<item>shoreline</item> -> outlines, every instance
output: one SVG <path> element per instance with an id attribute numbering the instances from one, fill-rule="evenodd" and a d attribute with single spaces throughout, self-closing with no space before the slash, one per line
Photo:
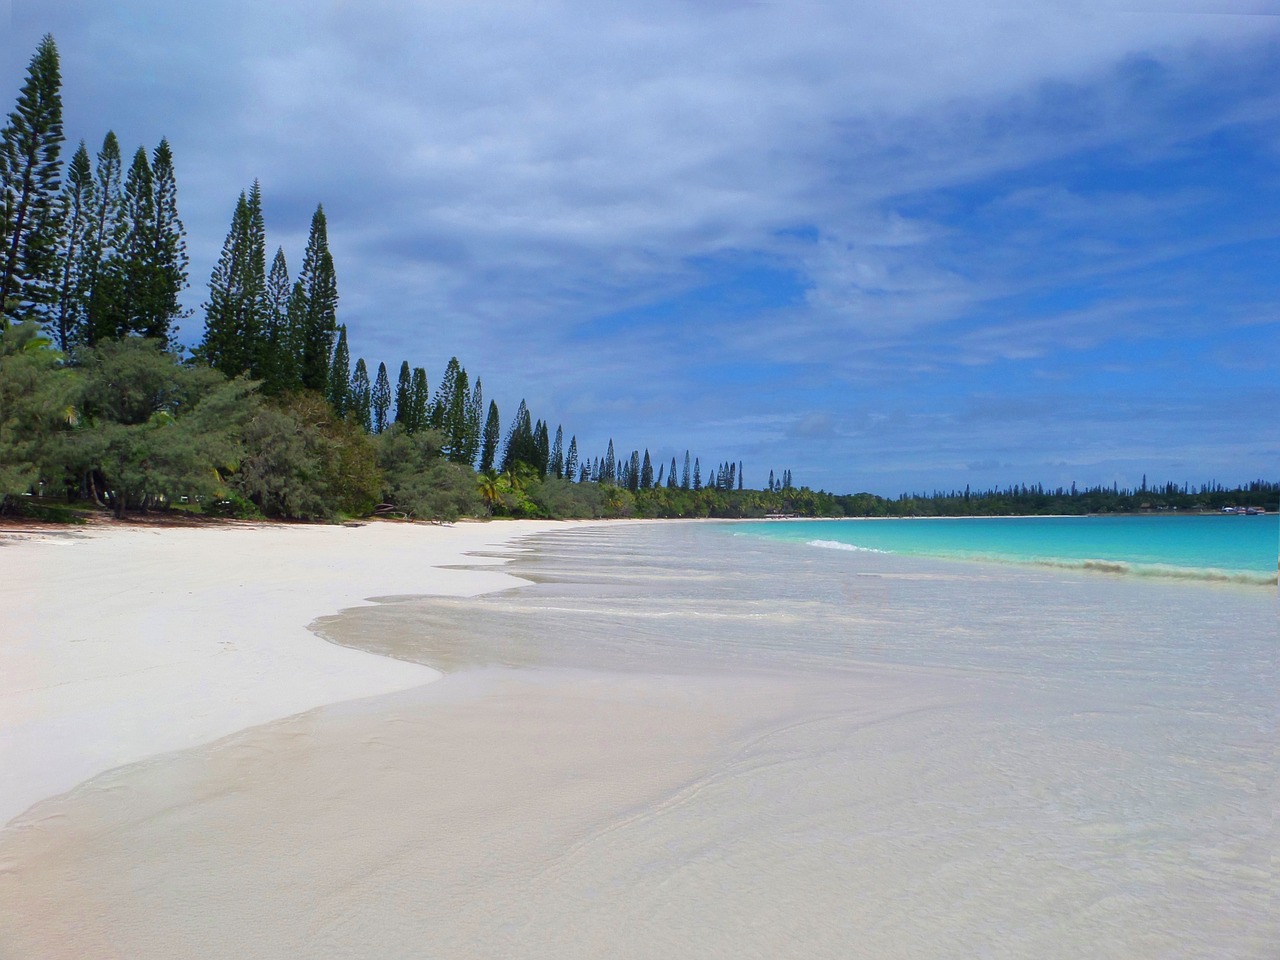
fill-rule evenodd
<path id="1" fill-rule="evenodd" d="M 339 619 L 350 643 L 403 637 L 420 662 L 447 669 L 452 651 L 464 667 L 436 682 L 322 706 L 108 772 L 32 807 L 0 833 L 0 939 L 17 957 L 228 957 L 326 957 L 340 954 L 565 957 L 741 954 L 846 957 L 853 942 L 869 957 L 965 948 L 999 957 L 1100 954 L 1262 957 L 1272 941 L 1265 882 L 1269 809 L 1256 777 L 1268 764 L 1272 604 L 1242 592 L 1229 604 L 1192 591 L 1059 576 L 953 575 L 939 564 L 877 557 L 815 567 L 752 551 L 724 551 L 720 533 L 664 523 L 627 530 L 559 524 L 518 543 L 513 527 L 457 531 L 506 544 L 455 569 L 411 570 L 403 558 L 449 531 L 398 527 L 371 530 L 377 560 L 353 575 L 445 580 L 463 576 L 531 586 L 417 600 L 387 593 L 310 624 Z M 330 580 L 368 560 L 357 531 L 339 530 L 288 549 L 245 530 L 232 544 L 272 544 L 264 576 L 332 610 L 350 582 L 322 596 L 296 586 L 322 564 Z M 277 606 L 250 588 L 229 586 L 239 614 Z M 413 665 L 370 645 L 363 648 L 402 685 Z M 164 567 L 167 531 L 140 550 Z M 298 628 L 308 650 L 330 647 Z"/>
<path id="2" fill-rule="evenodd" d="M 308 626 L 317 619 L 392 593 L 467 597 L 523 583 L 503 571 L 506 559 L 472 555 L 489 548 L 509 548 L 524 536 L 565 526 L 565 521 L 517 521 L 446 526 L 372 522 L 355 527 L 270 524 L 225 524 L 188 526 L 104 525 L 58 529 L 49 525 L 0 528 L 0 575 L 14 598 L 0 645 L 0 785 L 0 829 L 37 803 L 65 793 L 109 770 L 156 756 L 203 745 L 249 728 L 332 704 L 410 689 L 439 679 L 437 670 L 336 645 L 316 635 Z"/>

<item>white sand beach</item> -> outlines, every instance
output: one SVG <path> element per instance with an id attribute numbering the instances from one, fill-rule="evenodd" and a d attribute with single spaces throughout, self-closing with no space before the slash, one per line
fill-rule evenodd
<path id="1" fill-rule="evenodd" d="M 310 621 L 377 596 L 436 593 L 461 597 L 517 584 L 498 569 L 502 562 L 467 555 L 558 524 L 534 521 L 444 526 L 372 523 L 357 527 L 261 525 L 197 527 L 95 527 L 47 531 L 0 527 L 0 578 L 6 593 L 0 644 L 0 824 L 104 771 L 156 755 L 204 744 L 237 731 L 327 704 L 411 688 L 439 677 L 435 670 L 322 642 L 306 628 Z M 494 563 L 493 572 L 443 569 L 445 565 Z"/>
<path id="2" fill-rule="evenodd" d="M 926 956 L 1258 960 L 1274 956 L 1275 604 L 1271 591 L 938 562 L 750 542 L 714 524 L 514 524 L 424 526 L 143 528 L 9 534 L 0 549 L 0 574 L 9 590 L 0 661 L 0 960 L 334 960 L 342 957 L 552 958 L 789 957 L 880 960 Z"/>

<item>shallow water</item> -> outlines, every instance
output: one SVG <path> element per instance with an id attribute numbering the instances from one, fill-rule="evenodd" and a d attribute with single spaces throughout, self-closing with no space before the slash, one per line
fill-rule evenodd
<path id="1" fill-rule="evenodd" d="M 1280 549 L 1280 519 L 1274 512 L 1267 515 L 1185 515 L 1172 513 L 1070 517 L 986 517 L 815 521 L 742 524 L 738 536 L 766 538 L 837 550 L 874 551 L 913 556 L 994 561 L 1074 569 L 1091 569 L 1119 575 L 1160 578 L 1276 584 L 1276 559 Z"/>
<path id="2" fill-rule="evenodd" d="M 418 691 L 327 709 L 202 749 L 116 772 L 35 811 L 0 843 L 0 900 L 15 908 L 0 923 L 0 956 L 167 956 L 288 957 L 1138 957 L 1271 958 L 1280 935 L 1274 910 L 1277 599 L 1263 587 L 1145 580 L 837 551 L 740 537 L 740 524 L 666 524 L 578 528 L 532 538 L 510 568 L 531 586 L 475 599 L 391 598 L 317 624 L 329 639 L 449 669 L 447 678 Z"/>

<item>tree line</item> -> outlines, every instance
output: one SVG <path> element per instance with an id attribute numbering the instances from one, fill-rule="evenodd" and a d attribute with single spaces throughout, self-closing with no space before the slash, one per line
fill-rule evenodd
<path id="1" fill-rule="evenodd" d="M 531 414 L 523 400 L 504 433 L 497 402 L 485 398 L 482 383 L 451 357 L 432 394 L 425 369 L 402 360 L 394 380 L 386 364 L 351 360 L 323 205 L 317 205 L 296 275 L 282 246 L 269 259 L 261 185 L 255 182 L 238 197 L 202 310 L 203 333 L 185 358 L 178 336 L 189 269 L 172 148 L 164 138 L 151 151 L 139 146 L 126 169 L 118 138 L 109 130 L 94 156 L 82 140 L 64 169 L 60 65 L 55 41 L 48 35 L 39 44 L 0 139 L 0 509 L 29 509 L 51 497 L 90 501 L 122 515 L 132 509 L 188 509 L 236 515 L 313 519 L 386 512 L 404 516 L 606 516 L 633 512 L 636 497 L 658 488 L 675 493 L 729 492 L 744 487 L 742 462 L 719 464 L 703 482 L 701 460 L 686 452 L 680 477 L 676 460 L 655 465 L 648 449 L 586 456 L 575 437 Z"/>

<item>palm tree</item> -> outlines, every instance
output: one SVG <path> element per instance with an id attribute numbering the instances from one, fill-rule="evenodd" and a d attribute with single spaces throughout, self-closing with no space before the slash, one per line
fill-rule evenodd
<path id="1" fill-rule="evenodd" d="M 480 474 L 477 479 L 477 484 L 479 493 L 486 506 L 487 513 L 491 516 L 495 504 L 500 502 L 502 493 L 502 486 L 496 473 L 491 470 Z"/>

